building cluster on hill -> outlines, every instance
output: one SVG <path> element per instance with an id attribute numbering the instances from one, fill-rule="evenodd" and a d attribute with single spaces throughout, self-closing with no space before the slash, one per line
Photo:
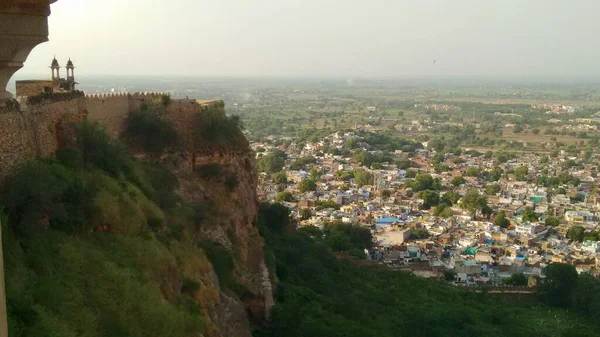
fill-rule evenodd
<path id="1" fill-rule="evenodd" d="M 600 238 L 597 231 L 600 200 L 597 188 L 597 166 L 589 164 L 585 154 L 574 156 L 558 151 L 550 155 L 497 153 L 485 153 L 464 149 L 458 153 L 441 153 L 425 145 L 409 153 L 397 150 L 384 162 L 367 162 L 355 154 L 362 149 L 347 152 L 347 144 L 360 142 L 362 138 L 353 132 L 339 132 L 316 142 L 299 146 L 293 142 L 258 142 L 253 144 L 260 165 L 261 157 L 278 153 L 282 158 L 283 171 L 271 174 L 262 172 L 258 194 L 265 200 L 282 202 L 289 207 L 301 226 L 322 226 L 335 221 L 365 226 L 371 229 L 374 239 L 374 248 L 367 252 L 368 259 L 377 260 L 395 268 L 411 270 L 420 276 L 437 278 L 454 276 L 456 282 L 467 284 L 501 284 L 510 280 L 513 274 L 522 274 L 527 277 L 544 277 L 543 268 L 551 262 L 572 263 L 578 271 L 598 275 L 600 270 Z M 365 146 L 361 151 L 377 159 L 381 151 Z M 286 179 L 273 179 L 284 175 Z"/>

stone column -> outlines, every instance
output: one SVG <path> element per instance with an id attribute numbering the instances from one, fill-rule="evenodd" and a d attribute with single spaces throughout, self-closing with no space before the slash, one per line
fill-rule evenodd
<path id="1" fill-rule="evenodd" d="M 2 246 L 2 231 L 1 227 L 2 225 L 0 220 L 0 336 L 8 336 L 7 317 L 6 300 L 5 289 L 4 266 Z"/>
<path id="2" fill-rule="evenodd" d="M 48 24 L 47 19 L 50 14 L 50 4 L 57 0 L 0 0 L 0 106 L 5 105 L 5 102 L 13 97 L 6 89 L 8 82 L 15 72 L 23 67 L 24 63 L 32 49 L 39 44 L 48 41 Z"/>
<path id="3" fill-rule="evenodd" d="M 48 25 L 47 18 L 50 14 L 50 4 L 57 0 L 0 0 L 0 107 L 4 106 L 6 101 L 13 97 L 6 89 L 7 83 L 14 73 L 22 67 L 32 49 L 39 44 L 48 41 Z M 4 337 L 8 335 L 3 254 L 0 228 L 0 336 Z"/>

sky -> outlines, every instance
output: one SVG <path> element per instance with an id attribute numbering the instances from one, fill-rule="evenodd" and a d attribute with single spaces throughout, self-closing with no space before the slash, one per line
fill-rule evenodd
<path id="1" fill-rule="evenodd" d="M 159 1 L 137 0 L 60 0 L 52 6 L 52 14 L 49 19 L 50 41 L 35 48 L 18 76 L 49 74 L 48 66 L 55 53 L 62 66 L 71 57 L 76 67 L 76 75 L 144 75 L 266 77 L 332 77 L 507 76 L 536 76 L 591 77 L 600 76 L 600 24 L 597 19 L 600 8 L 599 0 L 255 0 L 181 0 Z"/>

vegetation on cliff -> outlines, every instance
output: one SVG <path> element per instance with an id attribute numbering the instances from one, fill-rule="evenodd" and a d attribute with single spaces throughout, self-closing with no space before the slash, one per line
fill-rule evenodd
<path id="1" fill-rule="evenodd" d="M 230 289 L 232 296 L 244 290 L 232 280 L 232 259 L 229 252 L 214 244 L 199 241 L 194 235 L 197 227 L 211 219 L 210 204 L 185 204 L 177 195 L 178 179 L 165 167 L 159 164 L 139 162 L 129 155 L 123 145 L 110 137 L 96 124 L 84 122 L 74 126 L 75 134 L 73 146 L 59 150 L 55 159 L 46 159 L 29 162 L 3 182 L 0 201 L 4 207 L 3 231 L 10 336 L 94 337 L 99 336 L 182 336 L 215 335 L 215 327 L 208 318 L 208 311 L 218 298 L 221 290 L 213 280 L 213 264 L 223 290 Z"/>
<path id="2" fill-rule="evenodd" d="M 536 302 L 516 302 L 504 301 L 490 295 L 468 291 L 443 284 L 436 280 L 428 280 L 403 272 L 371 267 L 359 266 L 355 263 L 337 259 L 325 240 L 314 239 L 311 231 L 294 231 L 289 229 L 287 215 L 278 207 L 262 206 L 260 218 L 261 231 L 267 242 L 267 256 L 271 256 L 270 265 L 274 274 L 273 279 L 277 280 L 277 303 L 273 311 L 271 324 L 256 329 L 254 337 L 297 336 L 452 336 L 597 336 L 598 325 L 584 316 L 558 309 Z M 588 301 L 587 314 L 594 313 L 592 302 Z M 558 287 L 555 292 L 562 293 L 563 288 Z M 594 281 L 586 277 L 585 282 Z"/>
<path id="3" fill-rule="evenodd" d="M 225 149 L 240 150 L 249 150 L 249 143 L 243 133 L 243 124 L 238 116 L 226 116 L 223 110 L 223 102 L 219 105 L 211 105 L 203 109 L 201 113 L 195 115 L 193 125 L 193 143 L 196 149 L 209 147 Z"/>

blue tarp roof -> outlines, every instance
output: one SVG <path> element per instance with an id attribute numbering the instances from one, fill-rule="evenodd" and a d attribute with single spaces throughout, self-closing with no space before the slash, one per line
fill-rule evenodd
<path id="1" fill-rule="evenodd" d="M 401 221 L 400 220 L 399 218 L 393 218 L 387 217 L 389 218 L 380 218 L 376 220 L 376 223 L 379 224 L 389 224 L 397 222 Z"/>

